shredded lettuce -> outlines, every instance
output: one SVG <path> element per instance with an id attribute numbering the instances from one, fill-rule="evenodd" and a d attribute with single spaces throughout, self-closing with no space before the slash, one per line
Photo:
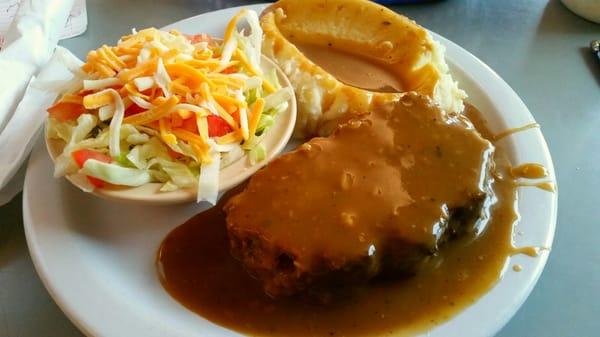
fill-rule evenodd
<path id="1" fill-rule="evenodd" d="M 146 134 L 138 133 L 134 133 L 136 134 L 131 134 L 126 137 L 126 142 L 134 145 L 143 144 L 149 141 L 150 137 Z"/>
<path id="2" fill-rule="evenodd" d="M 263 37 L 263 33 L 256 11 L 248 10 L 244 16 L 250 28 L 250 34 L 246 35 L 240 34 L 236 32 L 237 37 L 242 41 L 242 48 L 244 53 L 248 56 L 248 60 L 256 70 L 260 71 L 261 67 L 260 68 L 261 50 Z"/>
<path id="3" fill-rule="evenodd" d="M 276 68 L 272 68 L 270 71 L 265 74 L 264 73 L 265 80 L 272 84 L 276 89 L 280 89 L 281 87 L 280 83 L 278 79 L 277 72 Z"/>
<path id="4" fill-rule="evenodd" d="M 167 182 L 163 184 L 159 190 L 162 192 L 170 192 L 175 191 L 180 188 L 179 187 L 171 182 L 172 181 L 167 181 Z"/>
<path id="5" fill-rule="evenodd" d="M 221 156 L 219 152 L 214 149 L 214 142 L 210 140 L 208 141 L 211 146 L 210 154 L 211 162 L 207 164 L 202 164 L 198 182 L 198 186 L 197 203 L 204 200 L 214 205 L 216 203 L 218 195 L 219 185 L 220 162 Z"/>
<path id="6" fill-rule="evenodd" d="M 96 126 L 98 122 L 98 118 L 91 114 L 81 114 L 77 120 L 77 124 L 72 130 L 71 136 L 69 142 L 65 148 L 66 149 L 71 147 L 77 143 L 85 139 L 88 135 Z"/>
<path id="7" fill-rule="evenodd" d="M 77 165 L 74 161 L 69 153 L 67 154 L 63 153 L 55 159 L 54 171 L 54 177 L 59 177 L 64 176 L 70 174 L 76 173 L 79 169 Z"/>
<path id="8" fill-rule="evenodd" d="M 124 118 L 124 105 L 119 93 L 113 89 L 105 89 L 113 96 L 113 103 L 115 107 L 114 113 L 111 120 L 109 128 L 109 152 L 112 157 L 118 157 L 120 154 L 120 135 L 121 125 Z"/>
<path id="9" fill-rule="evenodd" d="M 288 102 L 294 94 L 290 87 L 286 87 L 277 90 L 276 92 L 269 95 L 265 97 L 265 105 L 264 109 L 267 110 L 274 108 L 276 108 L 282 104 Z"/>
<path id="10" fill-rule="evenodd" d="M 243 149 L 246 150 L 250 150 L 257 146 L 260 143 L 264 137 L 266 133 L 264 132 L 259 135 L 253 134 L 255 135 L 250 135 L 250 137 L 242 146 Z"/>
<path id="11" fill-rule="evenodd" d="M 46 126 L 47 137 L 51 139 L 60 139 L 65 142 L 69 142 L 71 138 L 72 131 L 76 124 L 70 121 L 60 122 L 52 117 L 47 120 L 47 128 Z"/>
<path id="12" fill-rule="evenodd" d="M 262 87 L 263 79 L 257 76 L 252 76 L 254 77 L 247 77 L 245 80 L 245 86 L 246 90 L 250 90 Z"/>
<path id="13" fill-rule="evenodd" d="M 253 148 L 249 151 L 248 156 L 250 163 L 254 165 L 255 164 L 265 159 L 266 157 L 266 150 L 263 144 L 259 144 Z"/>
<path id="14" fill-rule="evenodd" d="M 239 159 L 243 157 L 245 153 L 243 148 L 238 144 L 236 144 L 236 146 L 231 149 L 231 150 L 227 152 L 222 154 L 221 161 L 221 168 L 227 167 L 228 166 Z"/>
<path id="15" fill-rule="evenodd" d="M 231 59 L 232 56 L 234 51 L 236 50 L 238 41 L 236 38 L 231 38 L 225 43 L 222 49 L 222 52 L 220 62 L 220 67 L 225 67 Z"/>
<path id="16" fill-rule="evenodd" d="M 137 96 L 131 95 L 128 96 L 128 97 L 133 103 L 142 108 L 145 109 L 149 110 L 155 107 L 154 105 L 143 99 Z"/>
<path id="17" fill-rule="evenodd" d="M 266 113 L 268 112 L 264 112 L 260 117 L 259 122 L 256 129 L 256 134 L 262 134 L 263 132 L 274 124 L 274 116 L 271 114 Z"/>
<path id="18" fill-rule="evenodd" d="M 135 166 L 127 157 L 127 153 L 123 152 L 122 151 L 120 155 L 116 160 L 121 166 L 135 168 Z"/>
<path id="19" fill-rule="evenodd" d="M 247 102 L 248 106 L 252 105 L 257 99 L 257 98 L 261 96 L 262 92 L 262 91 L 261 87 L 258 87 L 248 90 L 247 97 Z"/>
<path id="20" fill-rule="evenodd" d="M 162 58 L 158 58 L 158 60 L 156 72 L 153 78 L 155 83 L 160 87 L 163 92 L 165 97 L 169 97 L 171 94 L 168 88 L 171 82 L 171 80 L 167 72 L 163 62 Z"/>
<path id="21" fill-rule="evenodd" d="M 114 104 L 110 104 L 103 106 L 98 109 L 98 117 L 99 117 L 101 121 L 105 121 L 109 119 L 113 116 L 115 111 L 115 107 Z"/>
<path id="22" fill-rule="evenodd" d="M 169 177 L 171 182 L 181 188 L 191 187 L 196 185 L 196 178 L 193 173 L 187 165 L 183 163 L 170 160 L 162 158 L 152 158 L 148 163 L 148 167 L 157 167 L 166 173 Z"/>
<path id="23" fill-rule="evenodd" d="M 144 91 L 150 89 L 155 86 L 155 81 L 153 77 L 149 76 L 142 76 L 144 77 L 139 77 L 134 79 L 134 84 L 139 91 Z"/>
<path id="24" fill-rule="evenodd" d="M 144 144 L 135 146 L 131 150 L 127 155 L 127 159 L 136 167 L 139 169 L 146 169 L 148 166 L 148 160 L 155 158 L 169 159 L 167 147 L 156 137 L 154 137 Z"/>
<path id="25" fill-rule="evenodd" d="M 94 177 L 102 180 L 106 182 L 118 185 L 131 186 L 139 186 L 153 181 L 148 171 L 124 167 L 111 163 L 106 163 L 93 159 L 87 159 L 79 172 L 85 175 Z"/>
<path id="26" fill-rule="evenodd" d="M 89 142 L 86 138 L 96 126 L 98 122 L 98 118 L 96 116 L 89 114 L 83 114 L 78 117 L 76 124 L 72 122 L 65 122 L 61 123 L 51 118 L 48 123 L 47 130 L 49 138 L 58 138 L 66 142 L 63 152 L 55 159 L 54 176 L 58 177 L 77 172 L 78 168 L 71 156 L 72 151 L 80 147 L 79 143 Z"/>

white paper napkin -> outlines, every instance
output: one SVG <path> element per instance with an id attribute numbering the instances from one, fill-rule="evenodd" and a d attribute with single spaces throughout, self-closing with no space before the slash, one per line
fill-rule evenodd
<path id="1" fill-rule="evenodd" d="M 45 115 L 45 109 L 54 99 L 50 93 L 41 93 L 33 84 L 29 85 L 33 76 L 48 62 L 54 51 L 70 11 L 73 6 L 74 0 L 22 0 L 17 16 L 6 36 L 6 42 L 0 53 L 0 200 L 11 200 L 4 193 L 14 193 L 14 187 L 7 192 L 3 190 L 22 163 L 31 148 L 30 140 L 36 136 Z M 48 72 L 39 74 L 40 79 L 47 80 L 52 74 Z M 27 87 L 27 96 L 22 96 Z M 62 51 L 58 57 L 65 57 Z"/>

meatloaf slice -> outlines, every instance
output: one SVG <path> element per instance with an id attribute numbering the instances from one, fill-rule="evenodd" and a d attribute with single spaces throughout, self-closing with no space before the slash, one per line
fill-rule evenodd
<path id="1" fill-rule="evenodd" d="M 274 297 L 291 295 L 302 290 L 365 281 L 383 274 L 390 275 L 409 272 L 415 263 L 435 250 L 452 233 L 470 231 L 474 221 L 463 221 L 466 215 L 479 216 L 482 202 L 490 194 L 487 180 L 493 146 L 478 133 L 464 117 L 446 114 L 425 97 L 408 93 L 395 106 L 385 106 L 341 125 L 331 137 L 314 138 L 294 151 L 282 155 L 253 176 L 245 189 L 226 204 L 227 226 L 232 254 L 240 260 L 251 275 L 261 281 L 267 294 Z M 455 214 L 460 214 L 461 221 L 452 221 Z"/>

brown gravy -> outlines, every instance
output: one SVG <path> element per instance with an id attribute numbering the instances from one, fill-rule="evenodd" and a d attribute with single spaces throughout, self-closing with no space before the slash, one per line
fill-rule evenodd
<path id="1" fill-rule="evenodd" d="M 543 165 L 536 163 L 526 163 L 510 169 L 510 172 L 513 177 L 517 178 L 538 179 L 543 178 L 548 176 L 547 169 Z"/>
<path id="2" fill-rule="evenodd" d="M 494 142 L 498 141 L 511 135 L 520 132 L 531 129 L 538 128 L 541 126 L 537 123 L 530 123 L 523 126 L 514 128 L 508 129 L 497 134 L 491 136 L 489 139 Z"/>
<path id="3" fill-rule="evenodd" d="M 385 92 L 402 92 L 402 85 L 397 76 L 381 65 L 360 55 L 352 54 L 341 51 L 331 47 L 324 47 L 296 41 L 294 41 L 294 45 L 308 58 L 327 72 L 334 75 L 338 80 L 348 85 L 372 91 Z"/>
<path id="4" fill-rule="evenodd" d="M 517 181 L 516 186 L 521 187 L 535 187 L 548 192 L 555 192 L 555 186 L 553 182 L 549 181 L 545 181 L 543 182 L 518 182 Z"/>
<path id="5" fill-rule="evenodd" d="M 514 208 L 516 197 L 516 186 L 512 180 L 495 180 L 492 187 L 498 200 L 489 208 L 490 220 L 484 231 L 475 240 L 459 239 L 445 244 L 437 255 L 428 260 L 414 277 L 392 282 L 380 282 L 354 288 L 344 299 L 327 305 L 296 298 L 274 300 L 265 295 L 259 283 L 248 275 L 239 262 L 231 257 L 222 207 L 228 197 L 222 198 L 218 206 L 196 216 L 171 232 L 163 242 L 158 253 L 157 262 L 161 280 L 166 290 L 187 308 L 220 325 L 246 334 L 262 336 L 349 336 L 410 335 L 428 330 L 449 319 L 477 300 L 499 280 L 506 267 L 507 259 L 517 251 L 512 245 L 512 226 L 518 218 Z M 473 123 L 486 138 L 492 138 L 481 118 L 473 118 Z M 475 117 L 479 113 L 469 106 L 466 113 Z M 496 157 L 503 155 L 501 149 L 496 150 Z M 531 249 L 524 249 L 522 253 L 531 253 Z"/>
<path id="6" fill-rule="evenodd" d="M 503 161 L 502 165 L 498 166 L 495 173 L 496 180 L 505 180 L 510 182 L 516 187 L 535 187 L 551 193 L 556 191 L 554 182 L 550 181 L 533 182 L 521 181 L 517 181 L 518 178 L 533 179 L 539 179 L 548 177 L 548 171 L 543 165 L 536 163 L 526 163 L 512 168 L 510 164 L 505 158 L 496 158 Z M 475 125 L 477 130 L 487 139 L 493 142 L 497 142 L 504 138 L 513 134 L 535 128 L 539 128 L 539 124 L 532 123 L 519 127 L 508 129 L 496 134 L 492 133 L 487 126 L 485 121 L 477 110 L 471 104 L 466 104 L 464 113 L 471 121 Z M 506 172 L 506 178 L 504 177 Z"/>

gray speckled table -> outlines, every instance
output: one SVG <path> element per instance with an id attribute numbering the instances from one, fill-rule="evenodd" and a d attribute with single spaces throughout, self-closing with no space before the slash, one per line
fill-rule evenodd
<path id="1" fill-rule="evenodd" d="M 587 50 L 588 41 L 600 38 L 600 26 L 586 21 L 572 14 L 557 1 L 527 0 L 484 1 L 480 0 L 449 0 L 429 4 L 392 7 L 430 29 L 456 42 L 480 58 L 508 82 L 521 97 L 541 125 L 555 163 L 560 191 L 557 230 L 553 249 L 541 279 L 524 305 L 498 336 L 575 336 L 579 337 L 598 336 L 600 328 L 600 199 L 597 194 L 600 189 L 600 64 Z M 34 271 L 25 243 L 20 194 L 10 203 L 0 208 L 0 337 L 81 336 L 48 295 Z M 61 43 L 82 58 L 87 51 L 103 43 L 112 43 L 133 26 L 162 26 L 175 21 L 211 10 L 251 3 L 246 1 L 209 0 L 205 1 L 177 0 L 168 1 L 148 0 L 144 1 L 88 0 L 89 27 L 85 35 Z"/>

